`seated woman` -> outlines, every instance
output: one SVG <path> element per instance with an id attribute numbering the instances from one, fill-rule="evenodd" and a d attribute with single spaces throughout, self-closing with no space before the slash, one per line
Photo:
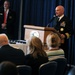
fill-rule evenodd
<path id="1" fill-rule="evenodd" d="M 41 40 L 37 37 L 34 36 L 32 37 L 31 38 L 28 45 L 29 45 L 30 54 L 29 52 L 29 54 L 25 56 L 25 65 L 31 66 L 32 70 L 32 75 L 38 75 L 39 66 L 44 63 L 48 62 L 48 58 L 46 53 L 43 48 L 43 46 Z"/>
<path id="2" fill-rule="evenodd" d="M 0 63 L 0 75 L 18 75 L 18 71 L 17 70 L 16 65 L 11 62 L 7 61 L 4 61 Z"/>
<path id="3" fill-rule="evenodd" d="M 48 56 L 49 60 L 53 60 L 59 58 L 64 57 L 64 53 L 63 49 L 59 48 L 60 44 L 61 44 L 61 40 L 58 34 L 53 32 L 49 32 L 51 33 L 47 36 L 46 41 L 47 46 L 49 49 L 50 50 L 46 50 L 46 52 Z"/>

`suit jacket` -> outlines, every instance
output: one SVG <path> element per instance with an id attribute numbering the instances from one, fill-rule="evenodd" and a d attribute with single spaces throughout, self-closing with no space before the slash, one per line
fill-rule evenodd
<path id="1" fill-rule="evenodd" d="M 57 21 L 55 26 L 53 27 L 62 34 L 64 34 L 66 37 L 67 39 L 66 33 L 68 33 L 70 37 L 73 33 L 73 29 L 71 21 L 65 16 L 59 21 Z"/>
<path id="2" fill-rule="evenodd" d="M 38 55 L 38 58 L 33 58 L 32 54 L 29 54 L 25 56 L 25 65 L 31 66 L 32 70 L 32 75 L 38 75 L 38 70 L 40 65 L 44 63 L 48 62 L 48 57 L 45 57 Z"/>
<path id="3" fill-rule="evenodd" d="M 9 10 L 7 18 L 7 22 L 6 25 L 8 37 L 9 35 L 11 40 L 12 39 L 11 36 L 12 38 L 14 34 L 14 30 L 16 19 L 16 13 L 10 9 Z M 4 19 L 4 8 L 2 6 L 0 9 L 0 34 L 1 32 L 1 28 L 2 30 L 1 25 L 3 23 Z"/>
<path id="4" fill-rule="evenodd" d="M 24 54 L 22 50 L 14 48 L 8 45 L 5 45 L 1 47 L 0 50 L 0 62 L 5 61 L 10 61 L 16 64 L 17 65 L 25 64 L 24 63 Z"/>
<path id="5" fill-rule="evenodd" d="M 59 31 L 60 34 L 64 34 L 65 35 L 65 38 L 64 38 L 64 43 L 61 43 L 61 45 L 60 48 L 62 48 L 64 50 L 65 53 L 65 57 L 68 58 L 68 44 L 69 42 L 68 42 L 68 38 L 70 38 L 73 33 L 73 27 L 72 27 L 72 22 L 71 22 L 72 21 L 67 18 L 66 16 L 63 16 L 62 19 L 60 21 L 56 21 L 56 24 L 54 28 L 56 29 L 57 31 Z M 56 17 L 57 18 L 57 17 Z M 57 20 L 57 19 L 56 20 Z"/>

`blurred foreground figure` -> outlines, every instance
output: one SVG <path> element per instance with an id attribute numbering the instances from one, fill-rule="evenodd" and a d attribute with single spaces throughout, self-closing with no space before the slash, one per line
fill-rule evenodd
<path id="1" fill-rule="evenodd" d="M 18 75 L 17 69 L 15 64 L 11 63 L 13 62 L 3 61 L 5 62 L 0 63 L 0 75 Z"/>

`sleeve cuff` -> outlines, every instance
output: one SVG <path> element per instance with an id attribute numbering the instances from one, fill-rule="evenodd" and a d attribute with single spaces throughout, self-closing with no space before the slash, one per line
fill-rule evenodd
<path id="1" fill-rule="evenodd" d="M 70 36 L 70 34 L 69 33 L 65 33 L 66 36 L 68 40 Z"/>

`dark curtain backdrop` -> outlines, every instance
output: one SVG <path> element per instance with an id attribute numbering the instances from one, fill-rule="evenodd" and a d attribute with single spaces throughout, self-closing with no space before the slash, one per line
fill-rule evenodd
<path id="1" fill-rule="evenodd" d="M 41 26 L 46 27 L 50 20 L 53 16 L 55 13 L 55 7 L 58 5 L 63 5 L 65 8 L 65 15 L 66 15 L 72 20 L 74 31 L 75 32 L 75 4 L 75 0 L 23 0 L 23 4 L 22 17 L 22 26 L 21 30 L 22 30 L 21 34 L 22 38 L 20 39 L 24 39 L 24 30 L 23 25 L 27 24 L 30 25 Z M 74 45 L 75 39 L 75 34 L 74 32 L 74 35 L 70 38 L 68 46 L 69 50 L 68 49 L 69 58 L 68 56 L 69 60 L 69 64 L 70 63 L 75 65 L 75 43 Z M 11 8 L 15 10 L 17 14 L 17 22 L 15 27 L 16 27 L 15 33 L 16 32 L 17 32 L 19 25 L 18 27 L 19 23 L 19 19 L 20 9 L 20 4 L 21 0 L 9 0 L 11 3 Z M 50 23 L 50 27 L 53 27 L 52 23 L 51 25 Z"/>
<path id="2" fill-rule="evenodd" d="M 0 6 L 2 6 L 5 0 L 0 0 Z"/>

